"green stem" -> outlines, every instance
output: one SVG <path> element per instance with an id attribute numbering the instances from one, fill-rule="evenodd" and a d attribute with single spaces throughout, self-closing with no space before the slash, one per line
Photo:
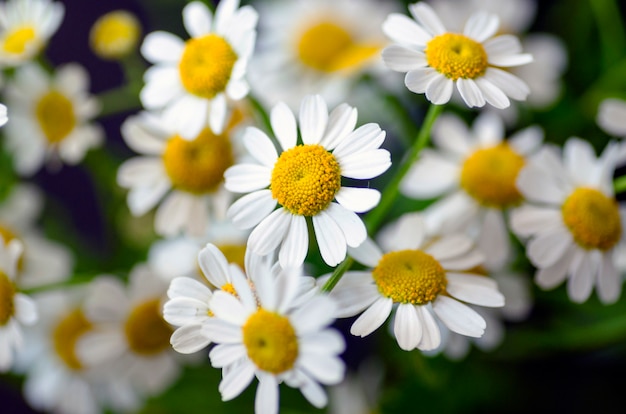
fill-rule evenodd
<path id="1" fill-rule="evenodd" d="M 625 175 L 615 179 L 613 183 L 615 193 L 619 193 L 626 192 L 626 175 Z"/>
<path id="2" fill-rule="evenodd" d="M 606 68 L 621 57 L 626 46 L 626 37 L 620 17 L 620 9 L 614 0 L 589 0 L 590 6 L 595 19 L 602 47 L 603 66 Z"/>
<path id="3" fill-rule="evenodd" d="M 135 88 L 128 85 L 126 85 L 121 87 L 109 90 L 98 95 L 98 98 L 102 106 L 102 109 L 98 117 L 102 117 L 113 114 L 141 108 L 141 104 L 138 95 L 135 90 Z"/>
<path id="4" fill-rule="evenodd" d="M 323 286 L 321 290 L 324 292 L 330 292 L 340 280 L 345 272 L 351 267 L 354 261 L 351 257 L 348 257 L 336 267 L 333 273 L 326 283 Z"/>

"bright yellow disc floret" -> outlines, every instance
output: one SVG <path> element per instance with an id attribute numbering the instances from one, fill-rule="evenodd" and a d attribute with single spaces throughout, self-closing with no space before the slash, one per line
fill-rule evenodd
<path id="1" fill-rule="evenodd" d="M 63 317 L 58 323 L 54 329 L 52 335 L 54 349 L 59 357 L 66 365 L 69 369 L 78 371 L 82 369 L 83 365 L 76 353 L 76 345 L 81 336 L 91 330 L 93 326 L 80 309 L 75 309 Z"/>
<path id="2" fill-rule="evenodd" d="M 141 303 L 134 307 L 130 313 L 124 325 L 124 330 L 129 347 L 133 352 L 143 355 L 154 355 L 170 347 L 170 337 L 173 331 L 171 327 L 165 322 L 161 314 L 161 307 L 159 299 L 152 299 Z"/>
<path id="3" fill-rule="evenodd" d="M 76 118 L 74 108 L 70 99 L 60 92 L 55 90 L 51 90 L 38 99 L 35 108 L 35 114 L 40 127 L 49 143 L 56 144 L 66 138 L 76 125 Z"/>
<path id="4" fill-rule="evenodd" d="M 6 325 L 14 314 L 15 313 L 14 296 L 15 298 L 16 289 L 15 285 L 12 280 L 10 280 L 6 274 L 0 270 L 0 327 Z"/>
<path id="5" fill-rule="evenodd" d="M 488 66 L 488 59 L 487 54 L 482 44 L 461 34 L 448 33 L 437 36 L 430 40 L 426 46 L 425 53 L 428 65 L 450 79 L 455 80 L 460 78 L 467 79 L 473 79 L 483 76 Z"/>
<path id="6" fill-rule="evenodd" d="M 571 232 L 576 243 L 586 249 L 597 249 L 605 251 L 610 249 L 616 245 L 622 236 L 622 226 L 618 204 L 615 199 L 608 197 L 596 189 L 583 187 L 575 190 L 571 193 L 562 206 L 562 214 L 564 222 Z"/>
<path id="7" fill-rule="evenodd" d="M 5 35 L 2 47 L 4 52 L 17 55 L 24 53 L 29 45 L 36 39 L 36 32 L 33 27 L 26 25 L 27 26 L 18 27 Z"/>
<path id="8" fill-rule="evenodd" d="M 293 214 L 305 216 L 313 216 L 327 208 L 341 187 L 341 178 L 339 164 L 334 156 L 321 145 L 300 145 L 283 152 L 275 164 L 272 173 L 270 188 L 274 199 Z"/>
<path id="9" fill-rule="evenodd" d="M 96 54 L 102 58 L 107 59 L 119 59 L 133 52 L 138 42 L 141 32 L 140 23 L 134 15 L 124 10 L 116 10 L 100 17 L 94 24 L 91 29 L 89 38 L 91 47 Z"/>
<path id="10" fill-rule="evenodd" d="M 388 253 L 384 255 L 372 272 L 373 278 L 381 294 L 392 299 L 395 303 L 407 303 L 417 305 L 422 305 L 432 301 L 440 294 L 444 293 L 447 283 L 444 270 L 438 261 L 428 254 L 420 250 L 402 250 Z"/>

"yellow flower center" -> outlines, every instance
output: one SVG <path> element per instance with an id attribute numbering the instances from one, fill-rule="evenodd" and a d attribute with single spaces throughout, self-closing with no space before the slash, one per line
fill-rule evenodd
<path id="1" fill-rule="evenodd" d="M 229 138 L 226 134 L 214 135 L 209 128 L 205 128 L 194 140 L 190 141 L 177 136 L 170 138 L 163 155 L 165 169 L 174 187 L 180 190 L 196 194 L 203 194 L 215 191 L 223 180 L 224 171 L 235 163 Z"/>
<path id="2" fill-rule="evenodd" d="M 597 249 L 605 251 L 610 249 L 617 244 L 621 237 L 622 227 L 618 204 L 614 199 L 608 197 L 598 190 L 590 188 L 578 188 L 571 193 L 562 206 L 563 219 L 577 244 L 586 249 Z"/>
<path id="3" fill-rule="evenodd" d="M 297 53 L 302 63 L 316 70 L 329 73 L 349 69 L 361 67 L 380 51 L 381 46 L 374 44 L 359 44 L 346 29 L 332 21 L 321 21 L 305 29 L 297 42 Z"/>
<path id="4" fill-rule="evenodd" d="M 90 44 L 94 52 L 99 56 L 106 59 L 118 59 L 127 55 L 134 50 L 139 39 L 140 33 L 140 25 L 136 17 L 127 11 L 117 10 L 106 14 L 100 17 L 93 25 L 90 32 Z"/>
<path id="5" fill-rule="evenodd" d="M 0 236 L 2 236 L 5 245 L 9 243 L 11 240 L 15 239 L 20 240 L 16 234 L 9 228 L 0 223 Z M 18 271 L 22 270 L 24 266 L 24 251 L 26 247 L 22 242 L 23 250 L 18 260 L 17 267 Z"/>
<path id="6" fill-rule="evenodd" d="M 232 263 L 236 264 L 243 270 L 245 270 L 245 260 L 246 244 L 222 244 L 217 246 L 226 258 L 228 263 Z"/>
<path id="7" fill-rule="evenodd" d="M 279 374 L 292 368 L 298 355 L 298 340 L 294 329 L 289 320 L 284 316 L 260 308 L 258 311 L 249 317 L 243 327 L 243 342 L 246 348 L 248 356 L 256 365 L 260 369 L 275 374 Z"/>
<path id="8" fill-rule="evenodd" d="M 36 39 L 36 32 L 34 28 L 30 26 L 23 26 L 15 29 L 11 32 L 6 35 L 2 47 L 5 52 L 16 55 L 24 53 L 29 43 Z"/>
<path id="9" fill-rule="evenodd" d="M 182 83 L 188 92 L 202 98 L 211 99 L 224 90 L 229 82 L 232 70 L 237 60 L 237 54 L 226 40 L 220 36 L 213 34 L 209 34 L 202 37 L 192 38 L 187 41 L 179 65 L 179 72 Z"/>
<path id="10" fill-rule="evenodd" d="M 171 327 L 165 322 L 161 314 L 160 307 L 160 302 L 157 298 L 140 303 L 132 310 L 125 323 L 124 330 L 130 349 L 137 354 L 146 355 L 154 355 L 168 348 L 169 346 L 169 339 L 173 331 Z"/>
<path id="11" fill-rule="evenodd" d="M 15 313 L 14 298 L 16 291 L 15 285 L 4 272 L 0 270 L 0 326 L 6 325 L 14 314 Z"/>
<path id="12" fill-rule="evenodd" d="M 78 371 L 82 369 L 83 365 L 76 353 L 76 345 L 81 336 L 91 330 L 93 326 L 80 309 L 75 309 L 60 320 L 54 329 L 52 335 L 54 349 L 62 361 L 72 370 Z"/>
<path id="13" fill-rule="evenodd" d="M 39 125 L 50 144 L 59 143 L 73 130 L 76 124 L 76 118 L 72 102 L 63 94 L 55 90 L 51 90 L 40 98 L 35 107 L 35 114 L 38 121 Z"/>
<path id="14" fill-rule="evenodd" d="M 270 188 L 274 199 L 293 214 L 305 216 L 313 216 L 324 210 L 331 202 L 341 186 L 340 168 L 336 158 L 321 145 L 300 145 L 283 152 L 275 164 L 272 173 Z"/>
<path id="15" fill-rule="evenodd" d="M 483 45 L 461 34 L 447 33 L 437 36 L 430 40 L 426 46 L 425 52 L 428 65 L 450 79 L 456 80 L 460 78 L 467 79 L 474 79 L 484 75 L 488 65 L 488 57 Z"/>
<path id="16" fill-rule="evenodd" d="M 384 255 L 372 272 L 373 278 L 381 294 L 392 299 L 397 303 L 410 303 L 416 305 L 421 305 L 433 301 L 439 294 L 444 292 L 447 284 L 444 270 L 438 261 L 428 254 L 418 250 L 402 250 L 388 253 Z"/>
<path id="17" fill-rule="evenodd" d="M 504 208 L 518 204 L 523 200 L 515 184 L 519 172 L 525 164 L 525 159 L 505 143 L 501 144 L 490 148 L 477 150 L 465 160 L 462 167 L 460 181 L 461 187 L 471 196 L 482 205 L 495 208 Z"/>

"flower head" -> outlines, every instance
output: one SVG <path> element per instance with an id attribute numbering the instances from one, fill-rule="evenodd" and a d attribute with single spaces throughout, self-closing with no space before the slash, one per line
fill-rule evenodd
<path id="1" fill-rule="evenodd" d="M 123 58 L 131 53 L 135 50 L 141 34 L 141 27 L 139 22 L 133 14 L 124 10 L 117 10 L 108 13 L 100 17 L 94 24 L 91 29 L 89 39 L 92 50 L 101 58 L 114 60 Z"/>

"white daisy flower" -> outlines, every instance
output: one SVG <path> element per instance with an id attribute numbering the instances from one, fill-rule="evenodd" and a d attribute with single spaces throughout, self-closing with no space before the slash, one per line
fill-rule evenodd
<path id="1" fill-rule="evenodd" d="M 178 378 L 180 371 L 180 364 L 169 344 L 169 339 L 173 330 L 162 317 L 162 300 L 166 292 L 167 284 L 158 278 L 147 265 L 138 265 L 130 272 L 128 288 L 120 280 L 112 276 L 102 276 L 91 282 L 90 291 L 84 305 L 85 316 L 95 324 L 94 329 L 81 336 L 77 346 L 78 357 L 89 367 L 107 366 L 116 372 L 118 377 L 128 381 L 128 386 L 141 397 L 160 394 Z"/>
<path id="2" fill-rule="evenodd" d="M 369 123 L 356 129 L 357 109 L 342 103 L 329 114 L 326 104 L 320 95 L 304 97 L 299 114 L 299 127 L 302 144 L 298 144 L 298 130 L 295 117 L 286 104 L 280 103 L 271 110 L 271 126 L 282 151 L 278 155 L 272 140 L 263 132 L 253 126 L 247 129 L 243 139 L 248 151 L 255 159 L 255 163 L 235 165 L 225 172 L 226 188 L 232 192 L 249 193 L 238 200 L 228 209 L 227 216 L 240 228 L 253 228 L 247 246 L 258 255 L 267 255 L 280 246 L 279 261 L 283 267 L 299 266 L 304 262 L 309 245 L 307 221 L 311 219 L 322 258 L 329 266 L 335 266 L 346 257 L 346 246 L 357 247 L 366 237 L 366 228 L 356 213 L 368 211 L 379 203 L 380 193 L 374 189 L 341 186 L 341 178 L 371 179 L 386 171 L 391 164 L 389 152 L 379 148 L 386 135 L 377 124 Z"/>
<path id="3" fill-rule="evenodd" d="M 302 279 L 297 273 L 273 267 L 277 272 L 270 271 L 266 262 L 257 261 L 255 265 L 245 269 L 254 283 L 254 291 L 240 273 L 232 274 L 233 285 L 237 293 L 237 297 L 222 291 L 215 292 L 209 306 L 214 316 L 203 324 L 203 331 L 208 339 L 217 344 L 209 353 L 212 365 L 223 370 L 219 390 L 224 401 L 232 400 L 247 387 L 256 375 L 259 382 L 255 400 L 255 413 L 278 414 L 279 400 L 279 384 L 285 382 L 288 386 L 299 389 L 307 400 L 316 407 L 321 408 L 327 404 L 327 396 L 320 384 L 331 385 L 339 383 L 343 378 L 345 367 L 338 355 L 343 352 L 345 346 L 343 338 L 337 331 L 327 327 L 334 321 L 335 305 L 326 295 L 315 294 L 302 301 L 301 293 Z"/>
<path id="4" fill-rule="evenodd" d="M 250 6 L 239 7 L 239 0 L 226 0 L 219 3 L 214 17 L 206 5 L 198 1 L 187 4 L 183 10 L 183 23 L 191 38 L 185 41 L 170 33 L 159 31 L 148 34 L 141 47 L 141 52 L 146 59 L 156 65 L 147 70 L 144 77 L 146 84 L 140 94 L 141 103 L 148 109 L 163 109 L 167 121 L 187 139 L 195 138 L 208 124 L 214 133 L 221 134 L 227 118 L 228 99 L 236 101 L 246 96 L 250 88 L 245 77 L 247 63 L 253 51 L 256 35 L 257 12 Z"/>
<path id="5" fill-rule="evenodd" d="M 500 307 L 504 305 L 504 296 L 499 292 L 496 282 L 481 275 L 464 272 L 483 263 L 483 257 L 469 237 L 459 234 L 429 238 L 425 237 L 425 227 L 420 214 L 403 215 L 393 230 L 388 232 L 383 241 L 387 245 L 385 254 L 369 239 L 358 248 L 351 250 L 351 256 L 372 270 L 346 272 L 329 295 L 338 301 L 339 309 L 337 317 L 350 317 L 363 312 L 352 325 L 350 332 L 356 336 L 364 337 L 377 330 L 394 312 L 393 333 L 402 350 L 431 350 L 437 348 L 442 340 L 436 317 L 451 331 L 467 336 L 480 337 L 485 333 L 486 321 L 464 302 L 487 307 Z"/>
<path id="6" fill-rule="evenodd" d="M 13 187 L 7 198 L 0 205 L 0 233 L 6 242 L 16 239 L 20 241 L 24 248 L 19 258 L 17 271 L 20 287 L 25 288 L 31 288 L 60 282 L 70 277 L 73 266 L 73 257 L 69 249 L 62 245 L 47 239 L 35 226 L 43 207 L 43 200 L 42 195 L 36 187 L 26 184 L 20 184 Z"/>
<path id="7" fill-rule="evenodd" d="M 16 280 L 18 261 L 23 249 L 22 243 L 15 239 L 5 244 L 4 237 L 0 235 L 0 372 L 6 372 L 11 368 L 14 358 L 14 352 L 20 351 L 23 345 L 22 325 L 32 325 L 37 321 L 38 317 L 37 307 L 32 299 L 18 291 Z"/>
<path id="8" fill-rule="evenodd" d="M 626 137 L 626 101 L 614 98 L 609 98 L 601 101 L 598 111 L 596 120 L 598 125 L 607 133 L 617 137 Z"/>
<path id="9" fill-rule="evenodd" d="M 64 15 L 64 5 L 60 2 L 54 2 L 47 0 L 10 0 L 0 4 L 0 62 L 4 65 L 15 66 L 32 59 L 41 52 L 50 38 L 56 31 L 60 25 Z"/>
<path id="10" fill-rule="evenodd" d="M 521 53 L 522 48 L 518 39 L 510 34 L 494 37 L 499 27 L 498 16 L 484 12 L 475 13 L 467 21 L 462 33 L 448 32 L 439 18 L 430 6 L 421 2 L 408 6 L 414 20 L 402 14 L 390 14 L 383 25 L 383 30 L 396 44 L 386 47 L 382 53 L 385 64 L 394 71 L 407 72 L 404 83 L 410 91 L 417 93 L 425 93 L 428 100 L 435 104 L 445 104 L 450 100 L 455 86 L 468 107 L 481 107 L 488 103 L 500 109 L 510 106 L 509 97 L 518 100 L 525 100 L 529 92 L 528 86 L 519 78 L 502 69 L 526 64 L 532 61 L 532 55 Z"/>
<path id="11" fill-rule="evenodd" d="M 520 204 L 524 200 L 515 185 L 517 176 L 531 155 L 539 149 L 543 139 L 543 131 L 538 127 L 532 126 L 519 131 L 506 140 L 503 122 L 495 113 L 485 113 L 476 118 L 471 130 L 457 116 L 444 114 L 440 116 L 433 127 L 432 138 L 436 149 L 424 149 L 420 158 L 410 169 L 401 184 L 400 190 L 405 196 L 422 199 L 444 196 L 424 211 L 430 227 L 444 231 L 459 231 L 466 228 L 474 235 L 481 250 L 489 253 L 484 264 L 491 269 L 500 269 L 510 256 L 510 240 L 504 213 L 507 209 Z"/>
<path id="12" fill-rule="evenodd" d="M 198 237 L 205 236 L 210 220 L 224 218 L 227 207 L 231 202 L 232 195 L 224 189 L 224 171 L 236 161 L 239 151 L 233 136 L 236 131 L 233 124 L 221 134 L 215 134 L 207 127 L 191 140 L 183 138 L 164 117 L 146 112 L 137 115 L 129 117 L 122 126 L 122 136 L 129 147 L 141 155 L 125 161 L 118 170 L 117 181 L 121 187 L 129 189 L 127 200 L 130 211 L 135 216 L 141 216 L 157 205 L 154 227 L 157 233 L 164 236 L 171 237 L 183 232 L 188 235 Z"/>
<path id="13" fill-rule="evenodd" d="M 358 78 L 364 73 L 382 75 L 384 67 L 380 58 L 380 51 L 388 42 L 381 29 L 384 16 L 393 11 L 388 2 L 381 2 L 370 0 L 319 0 L 314 2 L 303 0 L 281 0 L 283 1 L 258 2 L 258 10 L 262 18 L 259 23 L 259 38 L 249 71 L 252 89 L 269 108 L 279 102 L 285 102 L 293 109 L 297 108 L 303 96 L 318 92 L 330 106 L 345 102 Z"/>
<path id="14" fill-rule="evenodd" d="M 607 146 L 601 157 L 597 158 L 591 145 L 587 142 L 577 138 L 570 138 L 565 144 L 562 158 L 550 148 L 543 149 L 520 173 L 517 180 L 518 189 L 528 202 L 511 213 L 511 228 L 521 238 L 527 240 L 526 254 L 536 268 L 535 281 L 542 289 L 550 289 L 559 285 L 567 279 L 567 292 L 572 301 L 580 303 L 587 301 L 595 285 L 600 301 L 606 304 L 615 302 L 619 298 L 623 281 L 616 267 L 618 258 L 626 255 L 625 231 L 626 221 L 626 208 L 618 204 L 614 197 L 612 182 L 617 152 L 614 144 Z"/>
<path id="15" fill-rule="evenodd" d="M 5 105 L 1 104 L 0 105 L 0 126 L 2 126 L 8 122 L 8 115 L 7 108 Z"/>
<path id="16" fill-rule="evenodd" d="M 56 69 L 56 74 L 49 76 L 39 65 L 29 64 L 18 69 L 12 82 L 7 85 L 7 103 L 11 110 L 11 121 L 5 128 L 8 149 L 12 154 L 16 171 L 22 175 L 32 175 L 46 162 L 51 166 L 58 166 L 59 161 L 69 164 L 77 164 L 83 159 L 86 151 L 102 144 L 104 135 L 101 127 L 89 122 L 97 115 L 100 109 L 98 101 L 89 94 L 89 76 L 85 69 L 77 64 L 67 64 Z"/>

